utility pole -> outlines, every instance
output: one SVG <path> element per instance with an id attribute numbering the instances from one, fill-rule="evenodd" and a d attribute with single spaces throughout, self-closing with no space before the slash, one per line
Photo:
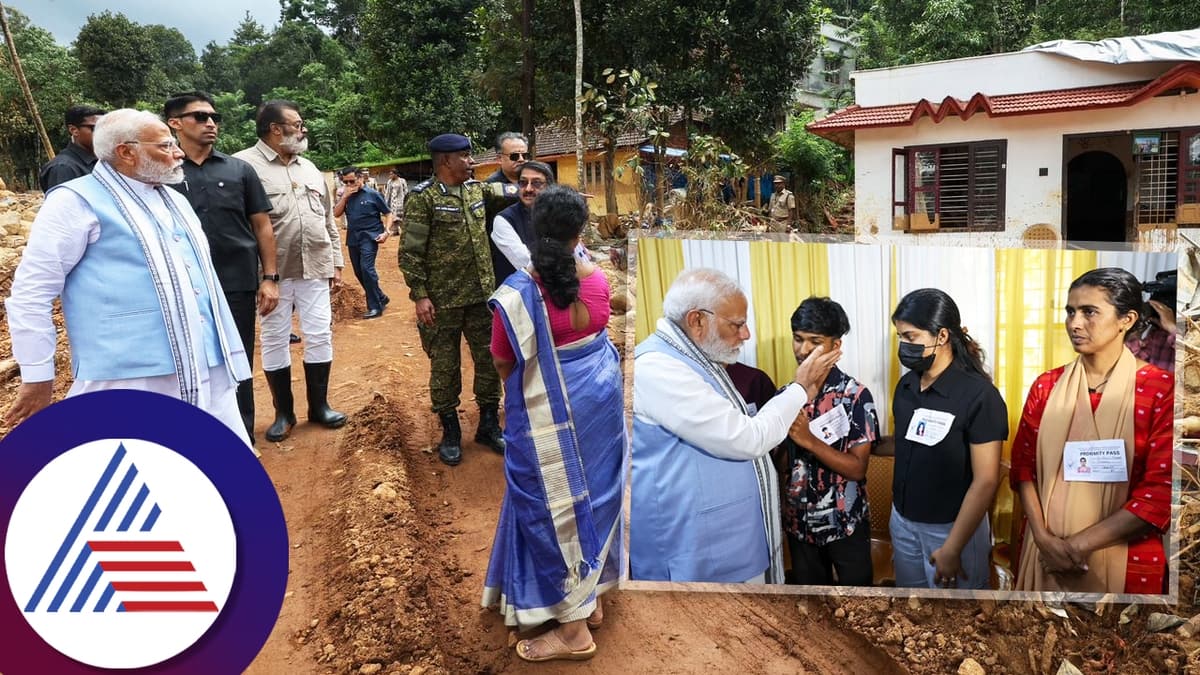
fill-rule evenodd
<path id="1" fill-rule="evenodd" d="M 36 128 L 39 134 L 47 155 L 48 159 L 53 159 L 55 154 L 29 86 L 24 74 L 16 48 L 8 23 L 5 9 L 2 2 L 0 2 L 0 25 L 7 45 L 15 74 L 21 87 Z"/>
<path id="2" fill-rule="evenodd" d="M 581 0 L 574 0 L 576 44 L 575 79 L 575 101 L 574 105 L 575 117 L 577 176 L 577 184 L 580 191 L 586 190 L 584 168 L 584 149 L 582 119 L 582 104 L 583 52 L 583 28 L 581 6 Z"/>
<path id="3" fill-rule="evenodd" d="M 535 56 L 532 45 L 532 34 L 531 25 L 534 8 L 535 0 L 523 0 L 522 23 L 522 45 L 523 49 L 521 82 L 522 94 L 522 132 L 529 140 L 529 150 L 531 158 L 535 156 L 536 141 L 533 117 L 534 98 L 535 94 L 534 80 L 536 69 Z"/>

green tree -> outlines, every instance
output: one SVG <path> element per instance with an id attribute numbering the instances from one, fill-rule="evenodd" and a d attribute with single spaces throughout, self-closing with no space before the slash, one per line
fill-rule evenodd
<path id="1" fill-rule="evenodd" d="M 360 22 L 367 5 L 367 0 L 280 0 L 282 20 L 309 23 L 327 28 L 334 38 L 349 50 L 356 50 L 363 44 L 360 29 Z"/>
<path id="2" fill-rule="evenodd" d="M 106 11 L 98 15 L 89 16 L 74 42 L 74 54 L 83 69 L 83 91 L 86 96 L 119 107 L 128 106 L 145 97 L 147 80 L 156 61 L 156 47 L 143 28 L 123 15 Z"/>
<path id="3" fill-rule="evenodd" d="M 685 4 L 669 0 L 645 0 L 634 4 L 602 0 L 583 3 L 585 43 L 585 81 L 599 82 L 601 68 L 617 64 L 636 69 L 662 86 L 657 93 L 660 104 L 705 115 L 713 131 L 740 153 L 769 155 L 769 137 L 779 126 L 791 102 L 792 82 L 797 81 L 816 53 L 818 22 L 823 10 L 810 0 L 693 0 Z M 569 115 L 573 82 L 573 19 L 569 3 L 539 3 L 533 19 L 534 43 L 537 47 L 535 120 L 541 122 Z M 520 43 L 514 27 L 520 0 L 497 0 L 484 6 L 487 30 L 480 45 L 485 69 L 481 81 L 487 97 L 500 103 L 502 119 L 518 120 Z"/>
<path id="4" fill-rule="evenodd" d="M 601 79 L 597 84 L 585 83 L 582 97 L 584 121 L 597 132 L 603 140 L 604 158 L 604 175 L 610 177 L 605 183 L 606 210 L 612 227 L 618 212 L 615 183 L 616 170 L 615 161 L 618 137 L 626 131 L 634 130 L 649 133 L 651 126 L 655 125 L 654 109 L 655 91 L 658 87 L 657 83 L 649 81 L 636 69 L 618 71 L 612 68 L 607 68 L 600 73 Z"/>
<path id="5" fill-rule="evenodd" d="M 200 57 L 201 71 L 201 86 L 210 91 L 217 92 L 232 92 L 240 90 L 242 82 L 236 59 L 233 54 L 233 47 L 219 45 L 214 41 L 210 41 L 206 46 Z"/>
<path id="6" fill-rule="evenodd" d="M 150 25 L 142 27 L 154 50 L 154 66 L 147 79 L 147 96 L 152 99 L 165 99 L 174 93 L 196 89 L 200 74 L 195 52 L 189 40 L 177 29 L 159 25 Z"/>
<path id="7" fill-rule="evenodd" d="M 797 199 L 797 209 L 802 220 L 812 224 L 825 222 L 824 210 L 836 210 L 839 202 L 851 188 L 853 181 L 853 169 L 850 155 L 844 148 L 807 131 L 805 126 L 813 121 L 813 111 L 805 111 L 792 119 L 786 129 L 774 137 L 775 161 L 777 167 L 792 174 L 792 183 Z"/>
<path id="8" fill-rule="evenodd" d="M 297 89 L 302 85 L 301 71 L 308 65 L 315 63 L 323 65 L 327 74 L 335 77 L 345 69 L 348 61 L 347 53 L 343 47 L 313 24 L 294 21 L 285 21 L 264 40 L 257 40 L 245 45 L 238 45 L 235 50 L 235 56 L 247 102 L 257 105 L 263 102 L 265 93 L 275 88 Z"/>
<path id="9" fill-rule="evenodd" d="M 67 107 L 90 102 L 80 96 L 78 84 L 82 76 L 79 62 L 45 30 L 32 24 L 24 14 L 6 5 L 6 13 L 15 44 L 21 58 L 25 74 L 52 142 L 59 148 L 69 141 L 63 121 Z M 41 143 L 9 61 L 6 44 L 0 51 L 0 175 L 14 178 L 12 188 L 35 188 L 38 169 L 45 159 Z"/>
<path id="10" fill-rule="evenodd" d="M 224 116 L 216 146 L 217 150 L 230 154 L 251 146 L 257 142 L 255 119 L 255 106 L 245 103 L 243 91 L 237 91 L 214 94 L 214 108 Z"/>
<path id="11" fill-rule="evenodd" d="M 382 130 L 407 151 L 423 151 L 426 140 L 437 134 L 451 131 L 468 134 L 479 140 L 483 131 L 493 129 L 499 108 L 481 96 L 477 84 L 483 63 L 478 47 L 481 37 L 481 0 L 409 0 L 405 2 L 386 0 L 369 0 L 362 24 L 364 42 L 370 50 L 367 72 L 367 86 L 375 115 L 384 121 Z"/>

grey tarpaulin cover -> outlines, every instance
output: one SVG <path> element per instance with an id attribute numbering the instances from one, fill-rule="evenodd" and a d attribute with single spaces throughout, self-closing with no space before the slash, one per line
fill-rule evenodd
<path id="1" fill-rule="evenodd" d="M 1112 38 L 1096 41 L 1058 40 L 1040 43 L 1026 48 L 1022 51 L 1044 51 L 1082 60 L 1105 62 L 1115 64 L 1164 61 L 1200 61 L 1200 28 L 1183 31 L 1167 32 L 1138 36 Z"/>

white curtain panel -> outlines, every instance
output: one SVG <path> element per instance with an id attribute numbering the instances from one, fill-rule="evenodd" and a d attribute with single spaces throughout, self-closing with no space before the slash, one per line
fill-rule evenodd
<path id="1" fill-rule="evenodd" d="M 954 301 L 959 310 L 962 324 L 983 349 L 985 354 L 985 366 L 989 373 L 994 373 L 995 338 L 997 325 L 995 253 L 994 249 L 899 246 L 895 249 L 897 265 L 898 300 L 911 291 L 922 288 L 937 288 L 948 294 Z M 894 307 L 888 309 L 889 318 Z"/>
<path id="2" fill-rule="evenodd" d="M 892 393 L 887 384 L 887 374 L 894 346 L 889 342 L 889 319 L 892 308 L 888 306 L 892 262 L 889 247 L 850 244 L 832 244 L 827 247 L 830 273 L 830 297 L 844 308 L 849 318 L 851 330 L 843 339 L 843 357 L 838 366 L 867 387 L 875 402 L 881 428 L 886 430 L 891 411 L 890 402 Z"/>
<path id="3" fill-rule="evenodd" d="M 1117 267 L 1127 270 L 1136 276 L 1142 282 L 1154 280 L 1157 272 L 1177 269 L 1177 253 L 1169 252 L 1139 253 L 1119 251 L 1097 251 L 1097 267 Z"/>
<path id="4" fill-rule="evenodd" d="M 753 338 L 743 343 L 739 358 L 740 362 L 752 366 L 757 366 L 756 340 L 757 333 L 754 313 L 752 281 L 750 269 L 749 243 L 744 241 L 694 240 L 682 241 L 684 264 L 685 268 L 705 267 L 718 270 L 735 279 L 749 300 L 747 323 Z"/>

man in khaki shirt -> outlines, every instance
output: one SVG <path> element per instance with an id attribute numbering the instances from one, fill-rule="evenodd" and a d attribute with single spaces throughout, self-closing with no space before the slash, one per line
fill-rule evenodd
<path id="1" fill-rule="evenodd" d="M 772 232 L 787 232 L 796 224 L 796 200 L 794 194 L 786 189 L 783 176 L 775 175 L 773 182 L 774 190 L 769 202 L 768 214 L 770 221 L 767 229 Z"/>
<path id="2" fill-rule="evenodd" d="M 296 421 L 291 385 L 289 340 L 293 310 L 299 313 L 301 329 L 305 337 L 304 360 L 309 420 L 334 429 L 346 423 L 346 414 L 332 410 L 327 403 L 328 383 L 333 353 L 330 293 L 342 287 L 341 271 L 344 264 L 338 230 L 333 220 L 332 207 L 325 179 L 314 164 L 301 156 L 307 149 L 306 128 L 296 103 L 277 99 L 261 105 L 256 120 L 258 143 L 233 155 L 253 165 L 272 204 L 270 216 L 276 240 L 279 296 L 278 306 L 261 319 L 262 364 L 273 396 L 276 417 L 265 434 L 268 441 L 282 441 Z"/>

